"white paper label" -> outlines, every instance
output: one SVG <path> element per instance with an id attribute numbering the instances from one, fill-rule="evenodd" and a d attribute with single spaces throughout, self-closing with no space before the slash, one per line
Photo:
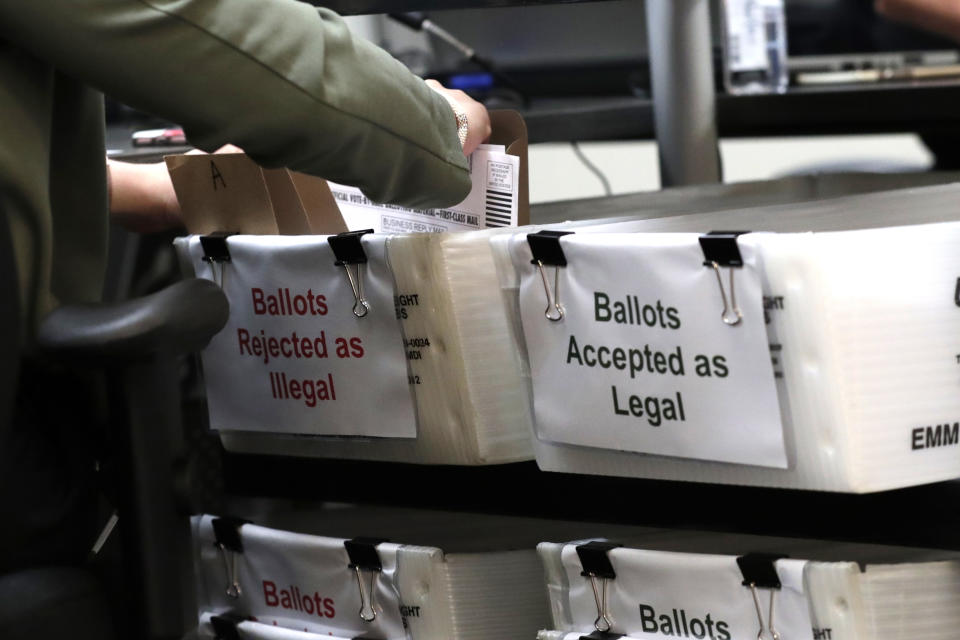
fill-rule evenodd
<path id="1" fill-rule="evenodd" d="M 767 68 L 767 49 L 763 2 L 759 0 L 723 0 L 723 6 L 725 22 L 729 65 L 732 71 L 747 71 Z"/>
<path id="2" fill-rule="evenodd" d="M 521 278 L 520 298 L 521 316 L 532 371 L 537 436 L 543 440 L 617 450 L 783 468 L 787 465 L 780 411 L 768 346 L 754 236 L 740 236 L 738 242 L 745 265 L 734 270 L 735 295 L 743 316 L 741 323 L 730 327 L 721 318 L 723 303 L 715 271 L 705 265 L 697 234 L 604 234 L 569 234 L 560 241 L 569 266 L 559 268 L 559 299 L 566 313 L 557 323 L 545 318 L 546 293 L 523 234 L 512 239 L 513 256 Z M 544 272 L 551 289 L 554 281 L 554 267 L 545 266 Z M 729 291 L 729 269 L 721 268 L 723 287 Z"/>
<path id="3" fill-rule="evenodd" d="M 644 640 L 667 640 L 678 638 L 696 640 L 752 640 L 758 637 L 759 621 L 751 590 L 742 585 L 743 576 L 733 556 L 648 551 L 635 549 L 617 548 L 606 553 L 616 574 L 616 579 L 606 581 L 608 613 L 613 632 Z M 774 628 L 784 640 L 812 640 L 813 633 L 808 600 L 804 589 L 803 572 L 806 561 L 782 559 L 775 564 L 782 587 L 778 591 L 757 589 L 763 617 L 767 621 L 771 594 L 775 594 Z M 570 605 L 574 623 L 578 631 L 591 632 L 598 614 L 590 579 L 581 575 L 582 567 L 573 544 L 564 546 L 561 557 L 570 585 Z"/>
<path id="4" fill-rule="evenodd" d="M 202 353 L 211 429 L 312 435 L 416 438 L 416 419 L 401 331 L 394 305 L 394 286 L 385 255 L 385 237 L 367 235 L 362 240 L 367 259 L 360 280 L 370 311 L 361 319 L 354 315 L 355 296 L 344 268 L 335 266 L 335 258 L 325 236 L 233 236 L 226 239 L 232 260 L 223 266 L 222 287 L 230 303 L 230 321 Z M 217 281 L 222 267 L 204 262 L 199 236 L 189 240 L 190 254 L 197 276 Z"/>
<path id="5" fill-rule="evenodd" d="M 460 231 L 512 226 L 518 225 L 518 211 L 519 157 L 507 154 L 502 145 L 482 145 L 470 155 L 470 169 L 473 188 L 463 202 L 447 209 L 410 209 L 392 205 L 383 205 L 372 202 L 357 188 L 332 183 L 328 184 L 349 229 L 373 228 L 376 232 L 395 233 Z"/>
<path id="6" fill-rule="evenodd" d="M 206 600 L 205 609 L 211 613 L 230 611 L 263 624 L 314 633 L 352 638 L 363 635 L 388 640 L 399 640 L 407 637 L 402 619 L 400 598 L 396 588 L 397 555 L 400 545 L 387 543 L 376 545 L 382 566 L 382 572 L 360 572 L 364 580 L 373 580 L 376 618 L 368 623 L 358 615 L 362 605 L 355 572 L 349 568 L 349 558 L 342 539 L 304 535 L 246 524 L 241 529 L 243 553 L 222 552 L 216 545 L 210 517 L 204 516 L 199 523 L 199 570 Z M 238 599 L 227 596 L 227 588 L 232 584 L 226 569 L 235 565 L 240 592 Z"/>

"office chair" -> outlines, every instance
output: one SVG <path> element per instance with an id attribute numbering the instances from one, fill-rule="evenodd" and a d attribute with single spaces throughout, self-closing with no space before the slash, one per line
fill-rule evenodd
<path id="1" fill-rule="evenodd" d="M 107 601 L 93 573 L 86 567 L 36 567 L 0 576 L 0 636 L 5 640 L 61 638 L 101 640 L 124 636 L 155 640 L 181 638 L 192 625 L 195 614 L 188 509 L 183 503 L 183 471 L 178 466 L 183 454 L 178 367 L 180 355 L 199 351 L 226 323 L 230 307 L 220 288 L 208 281 L 190 278 L 149 296 L 126 302 L 62 306 L 43 319 L 37 333 L 37 344 L 45 359 L 105 372 L 109 389 L 114 494 L 122 544 L 125 603 L 122 608 L 131 613 L 121 628 L 112 630 Z M 0 211 L 0 402 L 0 447 L 10 431 L 21 355 L 18 281 L 9 224 L 4 211 Z"/>

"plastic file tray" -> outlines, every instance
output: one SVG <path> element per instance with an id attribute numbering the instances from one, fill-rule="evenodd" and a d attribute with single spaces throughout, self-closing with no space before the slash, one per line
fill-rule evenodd
<path id="1" fill-rule="evenodd" d="M 539 467 L 551 471 L 856 492 L 869 492 L 960 477 L 960 447 L 953 430 L 960 418 L 960 308 L 955 300 L 960 267 L 960 223 L 948 222 L 959 218 L 960 187 L 948 186 L 870 194 L 797 205 L 679 216 L 581 228 L 577 232 L 711 231 L 717 228 L 785 232 L 770 236 L 763 253 L 769 295 L 784 295 L 785 307 L 772 316 L 783 347 L 784 376 L 778 382 L 790 468 L 782 470 L 688 460 L 534 441 Z M 492 240 L 506 295 L 516 300 L 518 280 L 506 253 L 509 237 Z M 524 350 L 518 317 L 514 311 L 514 331 L 520 352 Z"/>
<path id="2" fill-rule="evenodd" d="M 502 291 L 495 274 L 494 261 L 503 257 L 490 254 L 488 239 L 513 233 L 507 229 L 498 231 L 396 236 L 389 240 L 388 249 L 399 293 L 421 292 L 425 310 L 405 322 L 406 335 L 430 338 L 433 349 L 423 351 L 424 359 L 416 363 L 424 383 L 417 388 L 418 439 L 402 441 L 344 440 L 223 430 L 219 434 L 226 450 L 243 453 L 378 460 L 421 463 L 477 465 L 532 459 L 533 451 L 526 361 L 517 347 L 514 307 L 516 300 L 509 285 Z M 645 217 L 676 211 L 702 210 L 713 198 L 697 189 L 664 191 L 665 203 L 655 199 Z M 780 183 L 732 187 L 735 202 L 741 192 L 774 189 L 779 197 L 799 197 L 791 191 L 782 196 Z M 181 239 L 176 243 L 183 259 L 188 239 Z M 194 273 L 188 260 L 181 260 L 185 274 Z M 815 197 L 819 191 L 812 189 L 803 197 Z"/>
<path id="3" fill-rule="evenodd" d="M 671 539 L 665 535 L 649 537 L 640 544 L 642 548 L 673 552 L 688 566 L 697 562 L 696 549 L 734 556 L 756 552 L 810 559 L 803 569 L 803 587 L 807 595 L 812 626 L 811 634 L 803 637 L 868 640 L 947 640 L 955 637 L 960 617 L 960 564 L 955 553 L 807 540 L 796 540 L 681 532 Z M 572 615 L 570 604 L 570 578 L 560 559 L 564 544 L 544 543 L 538 546 L 544 564 L 553 618 L 552 630 L 540 631 L 539 640 L 570 640 L 594 632 L 594 616 Z M 743 588 L 743 594 L 734 594 L 733 602 L 746 607 L 756 623 L 754 608 L 748 588 L 735 585 L 731 589 Z M 760 589 L 759 595 L 766 616 L 768 592 Z M 688 604 L 682 595 L 676 598 L 678 607 Z M 623 631 L 614 615 L 614 631 Z M 659 637 L 632 633 L 629 637 Z M 723 618 L 724 612 L 714 611 L 712 615 Z M 689 608 L 688 615 L 697 615 L 694 611 L 695 605 Z"/>
<path id="4" fill-rule="evenodd" d="M 506 637 L 532 638 L 549 620 L 541 566 L 533 547 L 497 552 L 444 552 L 441 548 L 384 543 L 376 546 L 386 572 L 376 578 L 382 594 L 395 589 L 398 598 L 393 602 L 384 597 L 377 601 L 381 618 L 369 624 L 358 620 L 357 583 L 341 538 L 323 537 L 244 524 L 238 530 L 244 549 L 235 559 L 242 597 L 233 600 L 224 591 L 229 582 L 226 569 L 233 560 L 219 549 L 212 516 L 199 516 L 193 521 L 200 607 L 200 628 L 209 630 L 209 616 L 233 616 L 287 629 L 326 636 L 353 638 L 362 635 L 389 640 L 402 640 L 408 632 L 410 640 L 499 640 Z M 316 593 L 321 601 L 329 597 L 329 610 L 335 615 L 324 618 L 292 605 L 292 599 L 311 598 Z M 390 633 L 389 624 L 379 620 L 391 616 L 404 622 Z M 388 576 L 388 553 L 395 553 L 395 570 Z M 284 608 L 283 590 L 292 595 Z M 269 590 L 271 606 L 266 606 L 265 588 Z M 375 528 L 370 533 L 390 530 Z M 399 603 L 399 611 L 389 609 Z M 262 586 L 267 579 L 273 586 Z"/>
<path id="5" fill-rule="evenodd" d="M 400 235 L 388 238 L 387 252 L 396 283 L 396 292 L 410 301 L 415 294 L 418 305 L 406 307 L 410 315 L 402 324 L 407 338 L 428 338 L 430 346 L 420 350 L 422 357 L 411 365 L 422 383 L 415 386 L 418 434 L 415 440 L 335 439 L 221 430 L 221 440 L 229 452 L 379 460 L 402 462 L 471 465 L 501 463 L 532 459 L 531 426 L 526 382 L 521 373 L 521 361 L 514 344 L 488 241 L 497 231 Z M 194 271 L 185 256 L 189 238 L 176 240 L 185 274 Z"/>

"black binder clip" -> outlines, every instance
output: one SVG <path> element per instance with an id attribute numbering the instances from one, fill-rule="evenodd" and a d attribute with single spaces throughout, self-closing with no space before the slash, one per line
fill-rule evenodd
<path id="1" fill-rule="evenodd" d="M 567 262 L 560 243 L 560 237 L 573 233 L 568 231 L 544 230 L 526 236 L 533 258 L 531 263 L 537 266 L 543 283 L 547 301 L 547 305 L 544 315 L 549 321 L 560 321 L 564 315 L 564 310 L 559 300 L 558 286 L 559 280 L 559 267 L 567 267 Z M 545 272 L 544 265 L 554 266 L 554 278 L 553 291 L 551 292 Z"/>
<path id="2" fill-rule="evenodd" d="M 237 556 L 242 554 L 244 550 L 240 533 L 240 528 L 248 522 L 240 519 L 222 517 L 211 520 L 215 538 L 215 545 L 220 550 L 225 566 L 228 583 L 226 594 L 233 599 L 239 598 L 242 592 L 237 569 Z"/>
<path id="3" fill-rule="evenodd" d="M 240 640 L 240 638 L 237 626 L 240 620 L 232 616 L 226 615 L 215 615 L 210 618 L 210 622 L 213 629 L 215 640 Z"/>
<path id="4" fill-rule="evenodd" d="M 732 326 L 739 324 L 742 319 L 742 312 L 736 301 L 734 281 L 734 269 L 742 267 L 744 263 L 737 242 L 738 236 L 750 232 L 742 231 L 712 231 L 699 237 L 699 242 L 705 259 L 703 265 L 714 269 L 723 302 L 722 319 L 725 324 Z M 729 271 L 729 302 L 725 292 L 719 267 L 727 267 Z"/>
<path id="5" fill-rule="evenodd" d="M 361 230 L 342 233 L 328 237 L 328 242 L 334 253 L 336 259 L 335 266 L 342 266 L 345 270 L 351 286 L 355 300 L 352 313 L 359 318 L 366 316 L 370 308 L 369 302 L 365 298 L 363 287 L 363 266 L 369 261 L 363 249 L 361 239 L 363 235 L 374 233 L 372 229 Z M 351 267 L 356 267 L 356 274 L 352 271 Z"/>
<path id="6" fill-rule="evenodd" d="M 759 624 L 758 638 L 762 640 L 766 631 L 773 640 L 780 640 L 779 634 L 776 630 L 774 621 L 775 599 L 777 591 L 781 589 L 781 582 L 777 573 L 775 565 L 776 560 L 787 557 L 783 555 L 760 553 L 751 553 L 737 558 L 737 563 L 741 571 L 743 578 L 742 584 L 750 589 L 755 606 Z M 765 623 L 757 589 L 765 589 L 770 590 L 770 595 L 767 618 Z"/>
<path id="7" fill-rule="evenodd" d="M 594 622 L 594 629 L 601 633 L 608 633 L 612 627 L 612 622 L 609 616 L 607 601 L 607 587 L 608 581 L 615 579 L 616 575 L 608 556 L 609 551 L 622 545 L 614 543 L 599 541 L 592 541 L 575 547 L 582 566 L 581 576 L 589 579 L 594 596 L 598 614 Z"/>
<path id="8" fill-rule="evenodd" d="M 200 236 L 200 241 L 203 252 L 202 260 L 210 264 L 215 283 L 222 288 L 224 282 L 225 264 L 231 261 L 231 257 L 226 240 L 233 233 L 223 232 L 217 232 L 209 235 Z"/>
<path id="9" fill-rule="evenodd" d="M 345 540 L 344 545 L 349 558 L 348 568 L 354 571 L 361 602 L 359 613 L 360 618 L 365 622 L 373 622 L 377 616 L 375 601 L 375 590 L 377 577 L 382 571 L 382 565 L 375 546 L 386 541 L 382 539 L 358 537 L 350 540 Z M 368 581 L 364 582 L 364 573 L 369 576 Z"/>
<path id="10" fill-rule="evenodd" d="M 614 633 L 597 631 L 595 631 L 587 635 L 580 636 L 579 640 L 618 640 L 624 637 L 623 634 L 618 634 Z"/>

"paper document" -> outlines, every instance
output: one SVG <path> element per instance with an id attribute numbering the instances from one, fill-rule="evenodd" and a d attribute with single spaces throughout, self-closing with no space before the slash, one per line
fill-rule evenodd
<path id="1" fill-rule="evenodd" d="M 513 226 L 518 226 L 518 202 L 520 157 L 506 153 L 504 145 L 481 145 L 469 158 L 473 188 L 465 200 L 457 205 L 444 209 L 408 209 L 399 206 L 373 203 L 359 189 L 330 182 L 329 186 L 349 229 L 373 228 L 376 232 L 393 233 L 461 231 Z"/>
<path id="2" fill-rule="evenodd" d="M 515 265 L 522 270 L 519 307 L 530 360 L 537 435 L 541 440 L 579 446 L 780 468 L 787 468 L 784 434 L 763 313 L 761 274 L 757 266 L 755 234 L 740 236 L 738 247 L 744 262 L 735 275 L 705 267 L 697 234 L 582 233 L 562 237 L 566 266 L 537 273 L 525 235 L 514 236 Z M 555 278 L 564 314 L 557 320 L 545 318 L 545 307 L 550 310 L 542 284 Z M 732 282 L 741 318 L 731 325 L 722 319 L 725 295 L 729 295 Z M 718 284 L 718 273 L 728 292 L 722 296 Z"/>
<path id="3" fill-rule="evenodd" d="M 415 438 L 417 434 L 416 413 L 408 375 L 407 355 L 394 305 L 393 277 L 386 260 L 386 236 L 365 236 L 361 244 L 367 260 L 358 276 L 367 311 L 359 317 L 355 312 L 357 303 L 350 279 L 324 236 L 246 236 L 236 235 L 226 240 L 230 260 L 217 265 L 209 260 L 200 237 L 191 237 L 187 248 L 197 276 L 217 281 L 230 303 L 230 318 L 222 331 L 212 338 L 202 355 L 211 428 L 222 431 L 241 431 L 345 437 Z"/>

